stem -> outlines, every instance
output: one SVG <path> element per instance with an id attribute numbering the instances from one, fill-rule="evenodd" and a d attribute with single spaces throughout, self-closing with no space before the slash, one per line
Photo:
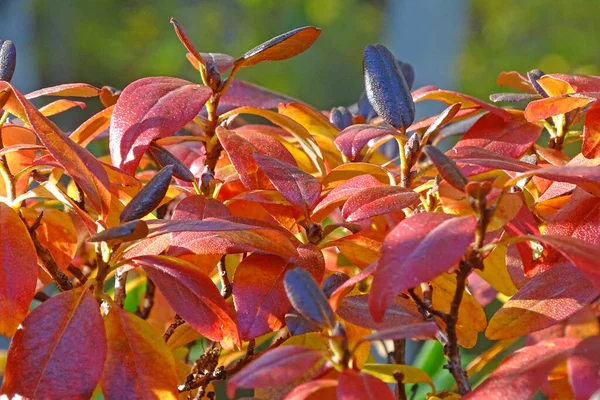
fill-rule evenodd
<path id="1" fill-rule="evenodd" d="M 175 331 L 177 327 L 185 323 L 185 321 L 177 314 L 176 314 L 173 321 L 169 327 L 167 329 L 163 335 L 164 342 L 168 342 L 169 338 L 172 336 Z"/>
<path id="2" fill-rule="evenodd" d="M 226 267 L 225 256 L 222 256 L 217 265 L 217 267 L 221 284 L 221 290 L 220 292 L 223 298 L 226 299 L 230 297 L 232 293 L 232 286 L 229 279 Z"/>
<path id="3" fill-rule="evenodd" d="M 405 364 L 405 350 L 406 340 L 395 340 L 394 343 L 394 351 L 393 353 L 394 363 L 402 365 Z M 393 375 L 397 381 L 396 392 L 396 396 L 398 400 L 407 400 L 407 398 L 404 384 L 403 383 L 403 379 L 404 377 L 402 373 L 397 373 Z"/>
<path id="4" fill-rule="evenodd" d="M 119 307 L 123 308 L 126 295 L 126 290 L 127 272 L 120 272 L 117 270 L 114 287 L 115 287 L 114 296 L 114 301 Z"/>
<path id="5" fill-rule="evenodd" d="M 5 154 L 0 157 L 0 173 L 5 183 L 7 201 L 12 205 L 16 196 L 15 179 L 9 169 Z M 5 112 L 0 119 L 0 128 L 1 128 L 9 113 Z M 0 130 L 0 149 L 4 148 L 1 134 Z"/>
<path id="6" fill-rule="evenodd" d="M 397 139 L 400 161 L 400 167 L 401 173 L 400 186 L 406 188 L 410 186 L 410 171 L 411 167 L 408 162 L 405 152 L 405 145 L 406 141 L 405 137 L 396 136 L 396 141 Z M 406 132 L 402 132 L 403 134 Z"/>
<path id="7" fill-rule="evenodd" d="M 143 307 L 136 310 L 136 315 L 143 319 L 147 319 L 152 309 L 154 304 L 155 286 L 154 282 L 148 277 L 147 280 L 146 289 L 144 298 Z"/>

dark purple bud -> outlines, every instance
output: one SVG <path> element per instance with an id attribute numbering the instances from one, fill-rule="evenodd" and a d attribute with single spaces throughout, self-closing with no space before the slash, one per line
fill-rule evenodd
<path id="1" fill-rule="evenodd" d="M 366 94 L 375 111 L 389 124 L 398 130 L 405 130 L 413 123 L 415 116 L 415 105 L 406 80 L 396 60 L 387 48 L 381 45 L 368 45 L 364 51 L 363 64 L 363 71 Z"/>
<path id="2" fill-rule="evenodd" d="M 328 299 L 336 289 L 349 279 L 349 276 L 343 273 L 339 272 L 335 272 L 324 280 L 321 287 Z"/>
<path id="3" fill-rule="evenodd" d="M 287 272 L 284 278 L 284 285 L 286 293 L 292 305 L 303 317 L 308 319 L 322 327 L 333 328 L 336 319 L 335 315 L 324 293 L 310 274 L 304 270 L 299 268 L 295 268 Z"/>
<path id="4" fill-rule="evenodd" d="M 397 60 L 402 73 L 407 83 L 409 90 L 412 90 L 414 83 L 415 77 L 415 73 L 414 68 L 411 64 Z"/>
<path id="5" fill-rule="evenodd" d="M 173 154 L 163 147 L 152 141 L 148 149 L 150 153 L 154 158 L 158 164 L 162 167 L 169 165 L 173 167 L 173 176 L 184 181 L 189 182 L 194 182 L 195 178 L 189 169 Z"/>
<path id="6" fill-rule="evenodd" d="M 13 76 L 15 70 L 16 64 L 16 48 L 12 41 L 8 40 L 4 40 L 0 39 L 0 81 L 5 81 L 10 82 Z"/>
<path id="7" fill-rule="evenodd" d="M 530 70 L 527 74 L 529 80 L 535 90 L 543 97 L 549 97 L 548 95 L 543 88 L 539 85 L 538 81 L 541 77 L 545 75 L 546 74 L 542 71 L 538 69 Z"/>
<path id="8" fill-rule="evenodd" d="M 173 167 L 169 165 L 160 170 L 132 199 L 122 211 L 120 217 L 120 222 L 122 223 L 141 218 L 147 215 L 159 206 L 167 191 L 173 174 Z"/>

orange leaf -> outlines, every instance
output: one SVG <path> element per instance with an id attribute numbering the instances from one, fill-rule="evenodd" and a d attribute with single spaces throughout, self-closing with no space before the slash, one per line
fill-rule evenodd
<path id="1" fill-rule="evenodd" d="M 178 382 L 173 355 L 158 332 L 144 320 L 112 304 L 109 312 L 105 319 L 105 323 L 108 346 L 108 352 L 101 381 L 102 392 L 107 400 L 130 398 L 159 399 L 178 399 L 177 384 Z"/>
<path id="2" fill-rule="evenodd" d="M 85 97 L 83 98 L 95 97 L 99 95 L 101 90 L 91 85 L 83 83 L 73 83 L 69 84 L 64 84 L 46 88 L 25 95 L 25 99 L 31 99 L 43 96 L 51 96 L 74 97 Z"/>
<path id="3" fill-rule="evenodd" d="M 37 278 L 37 262 L 36 251 L 27 229 L 16 212 L 4 203 L 0 202 L 0 334 L 10 337 L 14 335 L 17 328 L 26 316 L 29 310 L 29 306 L 35 293 Z"/>
<path id="4" fill-rule="evenodd" d="M 80 107 L 81 109 L 85 109 L 86 105 L 85 103 L 81 102 L 74 101 L 66 99 L 60 99 L 44 106 L 39 109 L 40 113 L 47 117 L 55 115 L 76 107 Z"/>
<path id="5" fill-rule="evenodd" d="M 90 399 L 101 376 L 107 352 L 107 344 L 103 321 L 98 304 L 86 285 L 57 295 L 41 304 L 23 321 L 22 328 L 17 330 L 9 349 L 7 367 L 1 392 L 11 398 L 17 394 L 25 398 L 48 399 L 77 399 L 86 400 Z"/>

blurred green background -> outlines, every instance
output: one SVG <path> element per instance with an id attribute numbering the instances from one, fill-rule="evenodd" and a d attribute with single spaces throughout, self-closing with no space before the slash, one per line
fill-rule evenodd
<path id="1" fill-rule="evenodd" d="M 598 2 L 586 0 L 527 0 L 434 0 L 420 1 L 398 0 L 47 0 L 0 0 L 0 37 L 15 41 L 20 52 L 14 82 L 24 91 L 66 82 L 87 82 L 98 86 L 110 85 L 120 89 L 138 78 L 154 75 L 175 76 L 198 81 L 199 75 L 189 64 L 169 22 L 170 17 L 178 18 L 200 51 L 222 52 L 237 56 L 273 36 L 299 26 L 314 25 L 323 29 L 320 38 L 308 52 L 292 60 L 264 64 L 241 71 L 239 77 L 301 99 L 323 109 L 354 103 L 362 90 L 361 58 L 365 45 L 379 42 L 388 45 L 398 58 L 415 64 L 417 78 L 416 87 L 431 84 L 462 91 L 483 99 L 499 89 L 494 82 L 499 72 L 511 70 L 526 71 L 535 68 L 550 72 L 598 74 L 600 52 L 594 38 L 599 37 L 600 27 L 595 18 Z M 98 109 L 93 102 L 87 111 L 69 111 L 70 119 L 78 121 Z"/>

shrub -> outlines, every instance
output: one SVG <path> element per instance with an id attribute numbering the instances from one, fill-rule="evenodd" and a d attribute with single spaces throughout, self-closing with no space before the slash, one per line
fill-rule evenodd
<path id="1" fill-rule="evenodd" d="M 4 111 L 0 123 L 0 333 L 11 338 L 1 392 L 7 397 L 88 399 L 102 392 L 106 399 L 211 397 L 225 379 L 229 397 L 239 389 L 254 389 L 258 398 L 406 399 L 419 383 L 429 398 L 531 398 L 538 389 L 553 398 L 588 398 L 599 386 L 600 340 L 598 318 L 600 239 L 600 109 L 597 105 L 600 77 L 548 74 L 538 71 L 501 73 L 497 83 L 525 92 L 491 95 L 492 102 L 528 102 L 524 111 L 503 108 L 460 93 L 428 86 L 411 91 L 415 71 L 380 45 L 366 47 L 363 62 L 365 93 L 356 105 L 320 112 L 306 104 L 234 78 L 239 70 L 264 62 L 288 59 L 308 50 L 321 32 L 313 27 L 299 28 L 265 42 L 236 59 L 226 54 L 199 53 L 174 19 L 174 28 L 203 84 L 167 77 L 142 78 L 120 91 L 83 84 L 59 85 L 24 95 L 9 83 L 17 59 L 13 43 L 0 41 L 0 105 Z M 406 364 L 406 340 L 441 343 L 453 384 L 436 386 L 425 370 Z M 98 97 L 105 108 L 66 136 L 48 117 L 84 104 L 70 97 Z M 449 106 L 440 115 L 415 122 L 415 102 L 437 100 Z M 85 148 L 108 129 L 110 156 L 96 157 Z M 377 150 L 385 143 L 398 145 L 398 159 L 387 159 Z M 486 338 L 467 365 L 462 348 L 473 348 L 484 331 Z M 446 154 L 435 146 L 455 134 L 461 138 Z M 44 96 L 61 97 L 38 110 L 29 100 Z M 570 159 L 563 151 L 564 146 L 581 142 L 581 153 Z M 369 354 L 370 346 L 390 352 L 384 361 Z M 550 137 L 547 146 L 537 144 L 544 129 Z M 496 297 L 505 303 L 492 314 Z M 459 123 L 475 117 L 474 125 Z"/>

